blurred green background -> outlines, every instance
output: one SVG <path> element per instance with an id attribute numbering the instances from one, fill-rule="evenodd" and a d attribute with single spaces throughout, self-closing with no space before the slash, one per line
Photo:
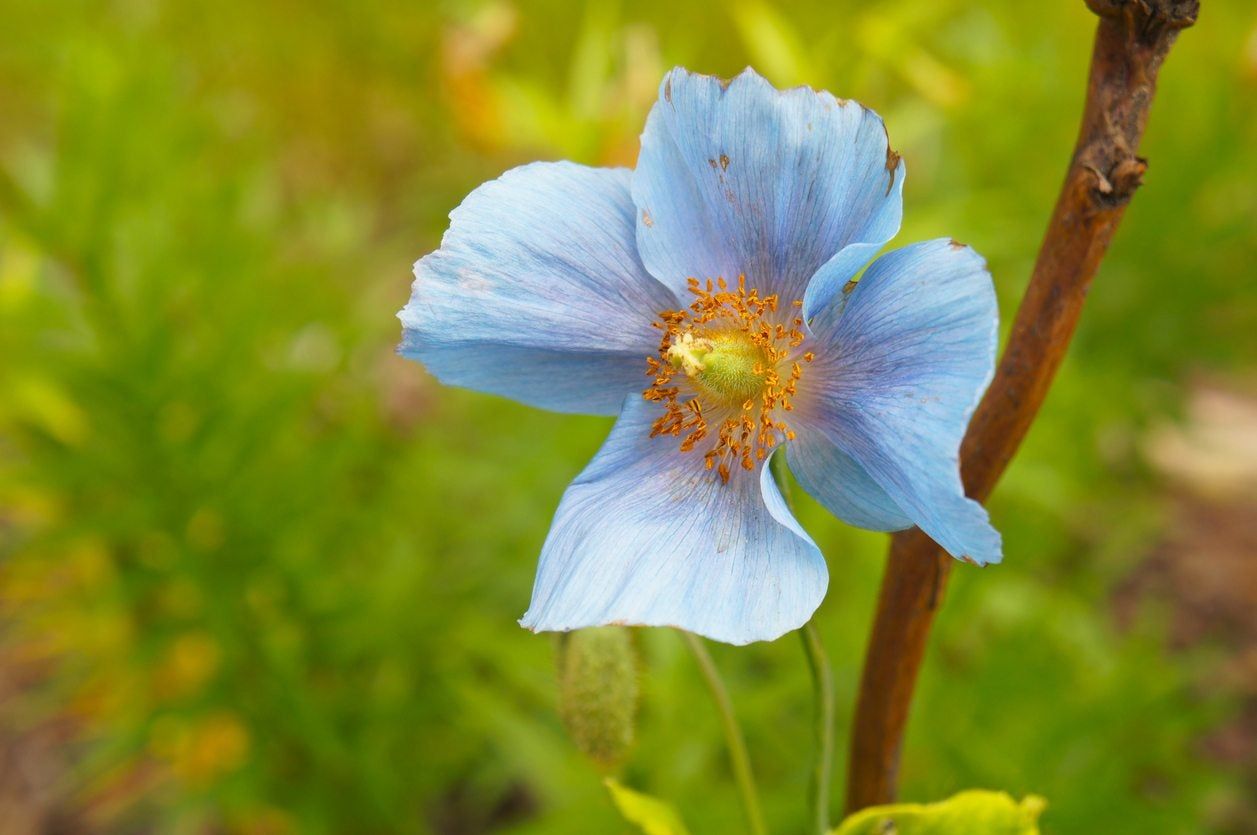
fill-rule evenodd
<path id="1" fill-rule="evenodd" d="M 488 396 L 444 388 L 393 352 L 413 261 L 437 245 L 448 213 L 476 184 L 533 158 L 630 165 L 662 71 L 675 64 L 729 76 L 750 63 L 779 85 L 812 84 L 878 109 L 908 166 L 903 242 L 951 234 L 987 255 L 1008 319 L 1023 288 L 1074 138 L 1094 21 L 1081 2 L 602 2 L 194 2 L 6 0 L 0 7 L 0 770 L 0 830 L 7 833 L 623 833 L 597 771 L 578 756 L 555 713 L 554 640 L 519 629 L 540 544 L 562 490 L 598 447 L 609 420 L 548 415 Z M 904 798 L 929 801 L 974 786 L 1045 794 L 1047 832 L 1257 832 L 1257 578 L 1253 491 L 1257 338 L 1257 12 L 1244 0 L 1208 0 L 1169 60 L 1144 147 L 1151 168 L 1096 282 L 1072 353 L 1028 443 L 991 503 L 1007 545 L 1003 566 L 958 570 L 921 681 L 902 768 Z M 643 629 L 639 739 L 623 781 L 676 802 L 697 834 L 742 831 L 716 716 L 691 659 L 673 632 Z M 803 832 L 812 709 L 801 645 L 790 635 L 770 645 L 713 649 L 744 723 L 774 832 Z M 806 500 L 801 516 L 828 556 L 832 580 L 818 620 L 836 668 L 842 751 L 886 538 L 849 529 Z"/>

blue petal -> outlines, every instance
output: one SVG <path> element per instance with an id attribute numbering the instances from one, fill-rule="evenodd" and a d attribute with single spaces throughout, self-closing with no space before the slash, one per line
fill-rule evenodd
<path id="1" fill-rule="evenodd" d="M 800 411 L 803 431 L 818 432 L 861 467 L 885 494 L 867 493 L 865 503 L 880 504 L 887 498 L 953 556 L 982 564 L 1001 561 L 1001 541 L 981 505 L 965 497 L 958 470 L 959 447 L 970 416 L 992 376 L 997 338 L 998 313 L 993 286 L 982 259 L 972 249 L 944 239 L 912 245 L 884 255 L 870 266 L 843 304 L 834 303 L 811 323 L 820 345 L 813 368 L 817 386 Z M 813 480 L 823 502 L 841 507 L 844 497 L 826 491 L 827 483 Z"/>
<path id="2" fill-rule="evenodd" d="M 444 383 L 491 392 L 554 411 L 616 415 L 626 392 L 644 388 L 645 356 L 657 354 L 659 333 L 650 326 L 658 312 L 677 307 L 672 294 L 646 271 L 635 252 L 635 209 L 630 196 L 630 171 L 598 169 L 562 162 L 525 165 L 479 187 L 455 210 L 440 249 L 417 262 L 410 303 L 398 314 L 405 328 L 400 353 L 421 362 Z"/>
<path id="3" fill-rule="evenodd" d="M 891 152 L 881 118 L 861 106 L 806 87 L 778 91 L 750 69 L 729 82 L 675 68 L 665 78 L 643 134 L 641 152 L 633 180 L 633 197 L 639 209 L 638 242 L 642 258 L 649 271 L 685 299 L 686 278 L 746 277 L 748 286 L 780 294 L 784 304 L 806 296 L 807 310 L 823 306 L 898 229 L 902 212 L 903 166 Z M 807 289 L 816 274 L 815 288 Z"/>
<path id="4" fill-rule="evenodd" d="M 559 631 L 612 623 L 679 627 L 719 641 L 736 644 L 773 639 L 806 623 L 819 604 L 827 587 L 827 569 L 819 550 L 790 514 L 765 464 L 756 472 L 737 470 L 727 485 L 704 467 L 701 453 L 679 453 L 675 437 L 648 437 L 659 407 L 634 395 L 626 399 L 624 410 L 601 451 L 565 493 L 542 552 L 531 605 L 520 624 L 536 631 Z"/>
<path id="5" fill-rule="evenodd" d="M 911 527 L 914 523 L 861 466 L 832 443 L 822 433 L 804 431 L 786 447 L 790 469 L 804 489 L 838 518 L 854 526 L 877 531 L 896 531 Z"/>

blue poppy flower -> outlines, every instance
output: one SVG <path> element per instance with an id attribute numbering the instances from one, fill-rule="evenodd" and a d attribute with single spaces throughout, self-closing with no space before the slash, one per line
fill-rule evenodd
<path id="1" fill-rule="evenodd" d="M 455 210 L 440 249 L 417 262 L 400 353 L 420 361 L 442 381 L 561 412 L 619 415 L 606 443 L 563 496 L 544 546 L 525 627 L 542 632 L 607 624 L 672 625 L 732 644 L 773 639 L 807 622 L 828 585 L 825 559 L 788 509 L 769 471 L 769 459 L 783 450 L 799 484 L 838 517 L 860 527 L 890 532 L 917 524 L 956 558 L 982 564 L 1000 561 L 1001 541 L 981 506 L 963 496 L 957 453 L 967 422 L 992 375 L 997 335 L 997 304 L 984 261 L 971 249 L 946 239 L 914 244 L 881 256 L 855 277 L 900 228 L 904 169 L 876 113 L 809 88 L 778 91 L 750 69 L 728 82 L 678 69 L 667 74 L 644 130 L 637 169 L 599 169 L 563 162 L 526 164 L 477 189 Z"/>

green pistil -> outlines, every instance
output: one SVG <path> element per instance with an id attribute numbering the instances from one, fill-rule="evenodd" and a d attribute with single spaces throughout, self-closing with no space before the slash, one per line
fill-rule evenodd
<path id="1" fill-rule="evenodd" d="M 739 406 L 748 400 L 757 397 L 763 389 L 765 360 L 762 350 L 742 333 L 735 332 L 698 338 L 686 333 L 668 350 L 668 358 L 675 368 L 682 370 L 701 387 L 731 405 Z"/>

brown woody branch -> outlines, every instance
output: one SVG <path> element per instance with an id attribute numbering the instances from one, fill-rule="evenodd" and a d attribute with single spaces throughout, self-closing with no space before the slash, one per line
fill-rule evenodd
<path id="1" fill-rule="evenodd" d="M 961 450 L 961 471 L 968 495 L 980 501 L 987 498 L 1032 424 L 1075 329 L 1089 285 L 1147 165 L 1137 152 L 1154 94 L 1157 74 L 1179 31 L 1195 23 L 1199 0 L 1086 0 L 1099 19 L 1093 52 L 1085 108 L 1074 154 L 993 382 L 972 419 Z M 850 758 L 847 805 L 849 811 L 894 800 L 901 744 L 917 674 L 932 623 L 953 561 L 917 528 L 893 536 L 857 701 Z"/>

